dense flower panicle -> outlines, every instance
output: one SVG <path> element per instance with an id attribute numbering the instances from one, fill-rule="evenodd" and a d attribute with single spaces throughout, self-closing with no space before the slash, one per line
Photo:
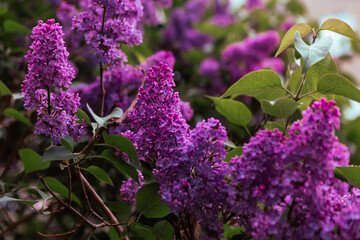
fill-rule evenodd
<path id="1" fill-rule="evenodd" d="M 218 61 L 213 58 L 210 57 L 205 59 L 201 62 L 199 69 L 199 74 L 209 79 L 208 86 L 209 84 L 209 92 L 214 94 L 214 95 L 219 93 L 220 92 L 224 92 L 226 91 L 226 87 L 221 77 L 220 69 L 220 65 Z"/>
<path id="2" fill-rule="evenodd" d="M 172 88 L 175 84 L 172 78 L 173 74 L 171 69 L 165 63 L 161 63 L 157 66 L 154 66 L 149 70 L 145 79 L 145 83 L 144 87 L 139 88 L 138 104 L 128 116 L 132 129 L 138 129 L 135 139 L 138 147 L 138 153 L 142 156 L 142 160 L 156 161 L 160 168 L 164 164 L 168 165 L 168 162 L 158 160 L 161 155 L 162 158 L 173 157 L 180 153 L 177 145 L 182 147 L 185 143 L 188 126 L 181 115 L 179 104 L 180 101 L 178 93 L 174 93 Z"/>
<path id="3" fill-rule="evenodd" d="M 37 122 L 35 126 L 35 134 L 41 134 L 50 135 L 53 141 L 56 143 L 60 142 L 60 139 L 68 135 L 72 135 L 77 142 L 84 133 L 84 124 L 76 124 L 77 118 L 75 114 L 80 103 L 80 97 L 69 90 L 63 90 L 62 88 L 68 88 L 75 74 L 74 70 L 69 63 L 67 59 L 69 54 L 66 50 L 61 27 L 52 18 L 45 23 L 39 21 L 37 26 L 33 28 L 31 37 L 33 41 L 27 54 L 25 57 L 28 61 L 28 72 L 22 85 L 22 92 L 25 109 L 37 109 Z"/>
<path id="4" fill-rule="evenodd" d="M 73 28 L 84 33 L 85 39 L 90 46 L 91 49 L 95 50 L 96 55 L 102 63 L 115 65 L 123 63 L 127 61 L 126 55 L 118 48 L 121 43 L 131 45 L 139 45 L 142 41 L 142 31 L 138 28 L 137 24 L 140 20 L 143 14 L 142 9 L 142 5 L 140 0 L 123 0 L 119 1 L 111 0 L 87 0 L 87 4 L 78 17 L 74 18 L 73 23 Z M 104 18 L 104 24 L 102 27 L 103 20 Z"/>
<path id="5" fill-rule="evenodd" d="M 230 24 L 234 23 L 236 19 L 235 16 L 230 13 L 231 5 L 229 0 L 224 0 L 226 1 L 220 0 L 216 0 L 214 4 L 215 4 L 214 11 L 214 15 L 210 20 L 211 22 L 220 26 L 225 27 Z"/>
<path id="6" fill-rule="evenodd" d="M 333 235 L 341 204 L 345 202 L 348 185 L 341 182 L 334 177 L 333 172 L 336 166 L 343 166 L 348 164 L 349 156 L 348 151 L 344 145 L 340 144 L 334 134 L 334 128 L 339 128 L 339 119 L 340 113 L 334 102 L 321 99 L 303 112 L 303 119 L 292 124 L 289 131 L 289 138 L 285 137 L 276 130 L 259 131 L 256 137 L 252 138 L 249 144 L 245 144 L 243 156 L 232 159 L 230 164 L 231 172 L 229 176 L 232 181 L 232 185 L 239 189 L 241 197 L 236 200 L 233 210 L 236 214 L 248 214 L 247 228 L 255 239 L 266 239 L 275 236 L 280 239 L 336 239 L 336 235 Z M 259 208 L 258 203 L 263 204 L 263 209 Z"/>
<path id="7" fill-rule="evenodd" d="M 274 51 L 280 40 L 278 34 L 274 31 L 269 31 L 267 32 L 258 34 L 253 37 L 249 37 L 245 39 L 241 42 L 237 42 L 230 45 L 226 47 L 223 51 L 222 55 L 221 64 L 222 68 L 230 72 L 231 78 L 234 82 L 249 72 L 254 71 L 261 69 L 265 67 L 270 67 L 278 73 L 282 72 L 284 68 L 283 62 L 279 59 L 269 58 L 269 55 Z"/>
<path id="8" fill-rule="evenodd" d="M 227 138 L 227 132 L 220 122 L 212 118 L 207 121 L 200 122 L 195 129 L 190 130 L 180 111 L 181 102 L 177 93 L 173 92 L 174 83 L 172 71 L 166 64 L 160 63 L 159 66 L 154 66 L 148 70 L 144 87 L 139 89 L 138 105 L 129 114 L 130 125 L 134 132 L 128 131 L 122 134 L 133 141 L 141 160 L 151 163 L 154 167 L 154 173 L 160 184 L 160 193 L 164 202 L 169 206 L 171 211 L 177 214 L 188 212 L 195 216 L 202 226 L 212 231 L 213 235 L 219 237 L 222 231 L 221 224 L 218 215 L 219 211 L 224 208 L 233 194 L 232 189 L 226 186 L 225 177 L 227 173 L 227 164 L 223 162 L 226 154 L 225 145 Z"/>
<path id="9" fill-rule="evenodd" d="M 139 179 L 139 183 L 138 183 L 134 180 L 131 178 L 125 181 L 123 181 L 121 186 L 120 193 L 123 197 L 123 201 L 127 201 L 131 203 L 131 204 L 135 204 L 136 203 L 135 198 L 135 196 L 137 192 L 141 187 L 141 186 L 145 184 L 145 181 L 143 176 L 139 170 L 138 171 Z"/>

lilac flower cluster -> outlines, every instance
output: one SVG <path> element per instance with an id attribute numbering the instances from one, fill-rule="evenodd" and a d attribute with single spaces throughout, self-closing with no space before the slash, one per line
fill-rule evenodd
<path id="1" fill-rule="evenodd" d="M 246 3 L 246 9 L 249 11 L 256 9 L 263 8 L 264 6 L 263 0 L 247 0 Z"/>
<path id="2" fill-rule="evenodd" d="M 222 54 L 221 63 L 221 67 L 226 70 L 229 71 L 232 81 L 236 81 L 237 80 L 249 72 L 259 70 L 267 67 L 272 68 L 275 72 L 280 73 L 284 70 L 284 65 L 281 59 L 275 58 L 269 58 L 269 55 L 274 51 L 280 40 L 278 34 L 274 31 L 269 31 L 262 33 L 258 34 L 253 37 L 249 37 L 245 39 L 241 42 L 237 42 L 230 45 L 225 48 Z"/>
<path id="3" fill-rule="evenodd" d="M 343 216 L 339 212 L 342 208 L 347 209 L 353 199 L 346 196 L 348 185 L 334 178 L 333 172 L 336 166 L 343 166 L 348 164 L 349 154 L 347 149 L 344 145 L 340 144 L 334 134 L 334 128 L 339 128 L 339 109 L 335 106 L 335 102 L 322 99 L 303 112 L 303 119 L 294 123 L 290 128 L 288 139 L 276 130 L 262 130 L 243 147 L 244 152 L 242 156 L 233 158 L 230 163 L 231 171 L 229 176 L 235 189 L 239 190 L 239 195 L 233 206 L 232 211 L 239 215 L 247 215 L 249 219 L 242 219 L 239 224 L 244 225 L 255 239 L 265 239 L 275 237 L 281 239 L 337 239 L 335 228 Z M 346 231 L 346 223 L 339 226 Z"/>
<path id="4" fill-rule="evenodd" d="M 145 182 L 144 178 L 141 172 L 138 169 L 139 183 L 138 183 L 134 180 L 131 178 L 125 181 L 123 181 L 121 186 L 120 193 L 123 197 L 123 201 L 127 201 L 131 203 L 131 204 L 135 204 L 136 203 L 135 198 L 135 196 L 137 192 Z"/>
<path id="5" fill-rule="evenodd" d="M 120 1 L 108 0 L 87 0 L 87 3 L 80 15 L 73 20 L 73 28 L 84 33 L 85 39 L 90 48 L 94 50 L 101 63 L 116 65 L 121 64 L 127 61 L 126 55 L 119 48 L 120 44 L 137 45 L 142 42 L 142 32 L 137 25 L 143 15 L 143 7 L 140 0 L 124 0 Z"/>
<path id="6" fill-rule="evenodd" d="M 54 19 L 50 19 L 45 23 L 39 21 L 37 26 L 33 28 L 31 37 L 33 41 L 27 54 L 25 57 L 28 61 L 28 72 L 22 85 L 22 94 L 25 108 L 30 110 L 37 109 L 37 122 L 35 126 L 35 134 L 44 134 L 51 137 L 54 143 L 60 142 L 60 139 L 68 135 L 74 137 L 75 141 L 79 140 L 80 136 L 84 134 L 84 124 L 77 124 L 78 119 L 75 115 L 81 100 L 78 95 L 69 90 L 63 90 L 63 88 L 69 88 L 71 81 L 75 76 L 75 72 L 67 60 L 69 54 L 66 50 L 61 26 L 56 23 Z"/>
<path id="7" fill-rule="evenodd" d="M 184 8 L 177 8 L 171 12 L 171 21 L 169 25 L 164 29 L 163 34 L 163 41 L 165 45 L 169 45 L 176 49 L 185 50 L 189 50 L 193 48 L 201 48 L 212 43 L 213 42 L 213 38 L 198 31 L 194 29 L 194 24 L 199 21 L 204 14 L 209 1 L 207 0 L 191 0 L 186 3 Z"/>
<path id="8" fill-rule="evenodd" d="M 118 66 L 110 69 L 104 72 L 104 86 L 106 90 L 104 109 L 104 114 L 109 114 L 114 107 L 119 107 L 123 109 L 127 109 L 134 97 L 132 93 L 136 93 L 136 90 L 139 88 L 144 77 L 144 73 L 140 69 L 146 70 L 147 72 L 151 65 L 157 65 L 161 62 L 167 63 L 169 66 L 174 67 L 175 59 L 171 52 L 163 51 L 159 51 L 149 58 L 137 68 L 130 65 Z M 98 80 L 88 85 L 79 85 L 76 89 L 84 103 L 79 107 L 87 111 L 85 104 L 86 102 L 94 109 L 100 109 L 100 98 L 99 93 L 100 85 L 100 81 Z"/>
<path id="9" fill-rule="evenodd" d="M 230 13 L 231 5 L 229 0 L 224 0 L 226 1 L 220 0 L 216 0 L 214 3 L 214 16 L 209 20 L 213 23 L 222 27 L 226 27 L 228 25 L 234 23 L 236 19 L 234 15 Z"/>
<path id="10" fill-rule="evenodd" d="M 212 119 L 198 123 L 195 129 L 190 130 L 180 111 L 180 100 L 178 94 L 173 92 L 174 83 L 172 71 L 166 64 L 160 63 L 159 65 L 150 68 L 145 79 L 145 86 L 139 90 L 138 104 L 128 116 L 132 129 L 137 131 L 133 133 L 129 131 L 125 134 L 133 141 L 141 160 L 146 161 L 153 165 L 155 174 L 160 184 L 160 193 L 164 202 L 169 206 L 171 211 L 177 214 L 189 213 L 197 219 L 203 227 L 212 231 L 213 236 L 219 237 L 222 231 L 218 213 L 228 203 L 227 199 L 233 196 L 231 188 L 226 188 L 225 176 L 227 175 L 227 164 L 223 162 L 226 152 L 224 144 L 227 140 L 227 132 L 218 120 Z"/>

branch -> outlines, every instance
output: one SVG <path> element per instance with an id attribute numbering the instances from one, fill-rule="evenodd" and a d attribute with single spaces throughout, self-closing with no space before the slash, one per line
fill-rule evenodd
<path id="1" fill-rule="evenodd" d="M 24 217 L 18 221 L 9 226 L 9 227 L 2 232 L 0 234 L 0 238 L 1 240 L 3 236 L 8 232 L 10 232 L 17 227 L 23 223 L 27 222 L 28 221 L 32 218 L 38 213 L 34 211 L 34 212 L 31 213 Z"/>

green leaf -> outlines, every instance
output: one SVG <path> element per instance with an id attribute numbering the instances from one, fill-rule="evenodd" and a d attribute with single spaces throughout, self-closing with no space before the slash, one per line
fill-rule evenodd
<path id="1" fill-rule="evenodd" d="M 329 73 L 338 73 L 338 69 L 336 64 L 334 60 L 332 58 L 330 54 L 326 54 L 328 55 L 323 59 L 311 67 L 309 69 L 306 76 L 306 80 L 303 88 L 301 92 L 300 96 L 309 92 L 317 90 L 317 86 L 319 78 L 322 76 Z M 300 82 L 297 84 L 297 88 L 299 86 Z"/>
<path id="2" fill-rule="evenodd" d="M 89 126 L 90 124 L 91 126 L 91 122 L 89 117 L 86 113 L 86 112 L 80 109 L 78 109 L 76 113 L 75 113 L 79 120 L 79 121 L 76 122 L 79 123 L 80 123 L 83 118 Z"/>
<path id="3" fill-rule="evenodd" d="M 208 96 L 209 98 L 215 102 L 215 107 L 217 111 L 221 114 L 229 121 L 235 124 L 241 125 L 242 126 L 246 126 L 251 120 L 251 112 L 246 106 L 246 105 L 241 102 L 230 99 L 219 99 L 219 101 L 217 97 L 212 97 Z"/>
<path id="4" fill-rule="evenodd" d="M 3 115 L 6 115 L 10 117 L 12 117 L 21 122 L 31 127 L 33 126 L 31 122 L 17 110 L 13 108 L 6 108 L 3 113 L 5 114 Z"/>
<path id="5" fill-rule="evenodd" d="M 55 146 L 55 145 L 48 148 L 48 149 L 41 158 L 40 163 L 46 162 L 48 161 L 67 160 L 72 159 L 79 156 L 79 154 L 75 154 L 71 152 L 69 148 L 66 146 Z"/>
<path id="6" fill-rule="evenodd" d="M 323 75 L 320 79 L 317 86 L 318 91 L 325 94 L 334 94 L 349 98 L 355 101 L 360 102 L 360 90 L 347 79 L 337 74 L 330 73 L 330 74 Z"/>
<path id="7" fill-rule="evenodd" d="M 351 38 L 355 40 L 360 41 L 360 40 L 356 34 L 350 26 L 346 23 L 338 19 L 333 19 L 333 18 L 325 21 L 320 28 L 320 30 L 327 30 L 332 31 L 347 37 Z"/>
<path id="8" fill-rule="evenodd" d="M 328 37 L 320 39 L 310 46 L 305 43 L 302 39 L 298 30 L 295 34 L 294 43 L 296 49 L 301 55 L 303 59 L 304 63 L 303 70 L 302 68 L 302 73 L 305 73 L 313 65 L 326 57 L 333 42 L 331 37 Z"/>
<path id="9" fill-rule="evenodd" d="M 110 136 L 108 135 L 104 132 L 103 136 L 106 144 L 110 145 L 115 148 L 127 154 L 129 157 L 137 162 L 139 161 L 138 155 L 137 154 L 136 149 L 131 141 L 127 138 L 121 135 L 112 135 Z"/>
<path id="10" fill-rule="evenodd" d="M 104 203 L 106 204 L 105 205 L 111 210 L 120 214 L 124 216 L 124 215 L 128 215 L 130 212 L 130 206 L 126 202 L 118 201 L 120 202 L 114 201 L 109 201 Z"/>
<path id="11" fill-rule="evenodd" d="M 20 33 L 24 33 L 29 34 L 31 31 L 25 26 L 15 21 L 11 20 L 5 20 L 3 25 L 5 32 Z"/>
<path id="12" fill-rule="evenodd" d="M 0 95 L 2 96 L 11 95 L 11 92 L 9 88 L 0 80 Z"/>
<path id="13" fill-rule="evenodd" d="M 275 57 L 277 56 L 289 46 L 294 42 L 294 33 L 298 31 L 302 37 L 306 35 L 312 31 L 312 29 L 310 25 L 302 23 L 297 23 L 288 30 L 284 36 L 282 40 L 279 48 L 275 55 Z"/>
<path id="14" fill-rule="evenodd" d="M 352 166 L 350 167 L 336 167 L 334 173 L 335 177 L 343 181 L 347 182 L 351 185 L 355 187 L 360 188 L 360 167 L 358 166 Z"/>
<path id="15" fill-rule="evenodd" d="M 50 162 L 47 162 L 40 164 L 39 163 L 41 156 L 34 151 L 28 148 L 24 148 L 19 151 L 19 155 L 24 166 L 24 169 L 26 173 L 30 173 L 38 170 L 42 170 L 46 169 L 50 166 Z"/>
<path id="16" fill-rule="evenodd" d="M 5 14 L 6 12 L 7 14 L 8 8 L 6 5 L 0 5 L 0 16 Z"/>
<path id="17" fill-rule="evenodd" d="M 23 203 L 28 205 L 32 207 L 36 202 L 37 204 L 37 201 L 33 201 L 25 200 L 9 197 L 4 195 L 4 196 L 0 198 L 0 203 L 7 202 L 14 202 Z"/>
<path id="18" fill-rule="evenodd" d="M 62 197 L 67 198 L 69 193 L 69 192 L 68 188 L 56 179 L 52 177 L 45 177 L 44 180 L 49 187 L 52 191 L 61 195 Z M 71 197 L 72 195 L 72 200 L 80 206 L 82 206 L 82 204 L 77 196 L 75 196 L 72 192 Z M 45 188 L 42 183 L 38 186 L 42 189 L 46 189 Z"/>
<path id="19" fill-rule="evenodd" d="M 114 185 L 111 179 L 105 171 L 100 168 L 96 166 L 90 166 L 90 167 L 83 169 L 85 170 L 93 175 L 100 181 L 108 184 L 114 187 Z"/>
<path id="20" fill-rule="evenodd" d="M 243 152 L 243 151 L 242 147 L 238 147 L 236 148 L 235 148 L 228 152 L 227 153 L 224 161 L 226 162 L 230 162 L 230 160 L 236 156 L 241 156 Z"/>
<path id="21" fill-rule="evenodd" d="M 271 101 L 261 100 L 261 107 L 264 112 L 281 118 L 285 118 L 293 114 L 296 110 L 299 104 L 295 101 L 292 99 L 286 97 L 284 98 L 280 98 L 274 101 Z"/>
<path id="22" fill-rule="evenodd" d="M 106 124 L 109 119 L 112 118 L 120 118 L 123 114 L 123 112 L 121 108 L 116 107 L 108 116 L 104 117 L 100 117 L 94 113 L 90 106 L 87 103 L 87 107 L 90 113 L 93 117 L 95 121 L 99 124 L 98 128 L 105 127 L 106 129 L 107 125 Z"/>
<path id="23" fill-rule="evenodd" d="M 279 122 L 270 122 L 266 123 L 265 128 L 266 129 L 270 130 L 277 129 L 280 131 L 283 131 L 284 129 L 284 125 L 283 121 Z"/>
<path id="24" fill-rule="evenodd" d="M 265 94 L 270 94 L 274 91 L 286 92 L 282 87 L 281 81 L 279 76 L 273 71 L 269 70 L 260 70 L 258 71 L 250 72 L 241 78 L 236 82 L 223 94 L 222 98 L 235 95 L 239 95 L 258 96 Z M 276 98 L 280 97 L 278 94 Z"/>
<path id="25" fill-rule="evenodd" d="M 168 221 L 164 220 L 163 221 L 157 222 L 152 228 L 153 232 L 155 235 L 157 240 L 165 240 L 172 239 L 173 234 L 174 230 L 170 223 Z"/>
<path id="26" fill-rule="evenodd" d="M 130 177 L 138 183 L 139 183 L 139 177 L 137 171 L 135 167 L 126 162 L 110 150 L 105 150 L 102 152 L 102 156 L 107 160 L 111 162 L 116 168 L 119 171 L 123 174 Z"/>
<path id="27" fill-rule="evenodd" d="M 159 183 L 155 182 L 154 182 L 142 186 L 138 191 L 136 194 L 135 199 L 136 201 L 136 205 L 139 209 L 143 211 L 144 216 L 148 218 L 161 218 L 166 216 L 169 214 L 169 210 L 167 206 L 162 202 L 161 197 L 158 193 L 159 191 Z"/>
<path id="28" fill-rule="evenodd" d="M 62 138 L 61 141 L 61 145 L 64 146 L 68 147 L 71 152 L 73 152 L 73 146 L 66 140 Z"/>
<path id="29" fill-rule="evenodd" d="M 46 201 L 52 198 L 52 196 L 50 196 L 39 189 L 37 189 L 37 191 L 43 200 L 44 201 Z"/>
<path id="30" fill-rule="evenodd" d="M 134 238 L 129 238 L 131 239 L 148 240 L 154 240 L 156 239 L 154 233 L 153 234 L 152 229 L 150 226 L 139 224 L 141 223 L 136 223 L 135 225 L 131 226 L 131 231 L 134 235 Z"/>

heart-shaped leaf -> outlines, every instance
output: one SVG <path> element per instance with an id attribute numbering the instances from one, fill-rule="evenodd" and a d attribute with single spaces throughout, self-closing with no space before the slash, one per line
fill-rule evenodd
<path id="1" fill-rule="evenodd" d="M 305 73 L 311 66 L 320 61 L 326 57 L 332 44 L 332 39 L 329 37 L 324 38 L 319 40 L 310 46 L 305 43 L 302 39 L 298 30 L 295 34 L 294 43 L 296 49 L 301 55 L 303 59 L 304 63 L 302 73 Z"/>
<path id="2" fill-rule="evenodd" d="M 87 107 L 90 113 L 94 119 L 98 124 L 98 128 L 104 127 L 104 128 L 108 127 L 106 125 L 107 121 L 111 118 L 120 118 L 123 114 L 123 112 L 121 108 L 116 107 L 108 116 L 104 117 L 100 117 L 94 113 L 90 106 L 87 103 Z M 93 127 L 94 129 L 94 126 Z"/>
<path id="3" fill-rule="evenodd" d="M 286 98 L 280 98 L 274 101 L 271 101 L 261 100 L 261 107 L 264 112 L 281 118 L 285 118 L 293 114 L 296 110 L 299 104 L 295 101 L 292 99 L 288 98 L 284 97 Z"/>
<path id="4" fill-rule="evenodd" d="M 69 148 L 66 146 L 51 146 L 44 154 L 41 158 L 39 164 L 44 162 L 51 161 L 64 160 L 68 160 L 79 156 L 79 154 L 75 154 L 71 152 Z"/>
<path id="5" fill-rule="evenodd" d="M 90 166 L 90 167 L 83 169 L 90 173 L 94 176 L 100 181 L 108 184 L 112 186 L 114 186 L 114 185 L 111 179 L 105 171 L 100 168 L 96 166 Z"/>

